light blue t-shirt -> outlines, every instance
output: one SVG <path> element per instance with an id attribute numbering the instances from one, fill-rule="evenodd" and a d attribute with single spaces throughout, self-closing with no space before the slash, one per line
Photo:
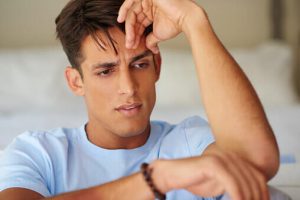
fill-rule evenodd
<path id="1" fill-rule="evenodd" d="M 214 142 L 214 138 L 206 121 L 197 116 L 188 118 L 177 125 L 173 125 L 160 121 L 151 121 L 151 133 L 146 143 L 142 146 L 135 149 L 125 150 L 126 149 L 110 150 L 104 149 L 94 145 L 88 139 L 85 130 L 85 126 L 78 128 L 71 129 L 61 128 L 48 131 L 38 132 L 26 132 L 17 137 L 6 149 L 0 160 L 0 191 L 8 188 L 17 187 L 26 188 L 37 192 L 46 197 L 103 184 L 132 174 L 140 170 L 140 165 L 144 162 L 151 162 L 159 158 L 168 159 L 174 159 L 201 155 L 208 145 Z M 172 191 L 167 194 L 167 199 L 176 200 L 190 200 L 203 199 L 183 190 Z"/>

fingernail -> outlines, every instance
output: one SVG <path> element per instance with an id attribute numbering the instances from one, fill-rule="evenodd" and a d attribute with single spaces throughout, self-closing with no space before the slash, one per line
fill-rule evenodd
<path id="1" fill-rule="evenodd" d="M 127 41 L 126 43 L 126 47 L 127 49 L 131 49 L 132 47 L 132 41 Z"/>
<path id="2" fill-rule="evenodd" d="M 118 22 L 121 23 L 121 16 L 119 15 L 117 19 Z"/>
<path id="3" fill-rule="evenodd" d="M 138 47 L 139 43 L 135 43 L 133 47 L 135 49 Z"/>
<path id="4" fill-rule="evenodd" d="M 153 49 L 153 53 L 156 54 L 160 53 L 159 52 L 159 48 L 158 47 L 154 47 Z"/>

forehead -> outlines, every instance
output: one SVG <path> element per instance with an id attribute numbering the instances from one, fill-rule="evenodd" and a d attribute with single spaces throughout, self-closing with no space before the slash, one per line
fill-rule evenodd
<path id="1" fill-rule="evenodd" d="M 146 50 L 147 50 L 147 48 L 145 42 L 145 37 L 142 37 L 139 46 L 135 49 L 127 49 L 125 46 L 125 34 L 119 29 L 115 27 L 113 28 L 108 29 L 108 32 L 109 36 L 103 32 L 100 31 L 96 33 L 94 37 L 91 35 L 89 35 L 83 40 L 81 48 L 81 52 L 83 56 L 84 60 L 96 56 L 100 59 L 105 59 L 111 57 L 116 57 L 121 56 L 125 58 L 128 58 Z M 108 38 L 111 37 L 111 39 Z"/>

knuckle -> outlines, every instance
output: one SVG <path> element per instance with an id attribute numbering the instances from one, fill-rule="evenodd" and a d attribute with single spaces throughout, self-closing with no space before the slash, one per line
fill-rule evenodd
<path id="1" fill-rule="evenodd" d="M 210 167 L 213 169 L 214 168 L 222 168 L 226 165 L 222 158 L 218 156 L 214 155 L 209 155 L 208 157 L 207 155 L 208 163 L 210 163 Z"/>
<path id="2" fill-rule="evenodd" d="M 241 188 L 237 188 L 235 198 L 233 199 L 240 200 L 245 200 L 244 196 L 243 195 L 242 189 Z"/>
<path id="3" fill-rule="evenodd" d="M 255 169 L 255 173 L 258 181 L 261 183 L 266 183 L 267 181 L 266 177 L 262 174 L 259 170 Z"/>

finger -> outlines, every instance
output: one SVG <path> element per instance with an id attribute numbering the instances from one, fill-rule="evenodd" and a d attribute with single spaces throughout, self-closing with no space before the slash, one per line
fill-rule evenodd
<path id="1" fill-rule="evenodd" d="M 247 173 L 246 174 L 250 183 L 251 181 L 252 187 L 251 185 L 252 191 L 252 197 L 253 199 L 257 199 L 268 200 L 269 198 L 269 193 L 267 183 L 267 181 L 264 175 L 256 168 L 249 163 L 248 164 L 245 160 L 244 162 L 245 163 L 244 168 L 243 166 L 245 172 L 249 172 Z"/>
<path id="2" fill-rule="evenodd" d="M 256 175 L 252 171 L 252 166 L 251 166 L 246 162 L 237 156 L 233 155 L 231 155 L 236 162 L 234 162 L 234 165 L 236 165 L 237 169 L 242 177 L 242 181 L 244 182 L 245 186 L 244 190 L 243 190 L 245 195 L 245 199 L 261 199 L 262 195 L 260 188 L 260 186 L 258 183 Z"/>
<path id="3" fill-rule="evenodd" d="M 131 10 L 138 16 L 141 14 L 142 15 L 144 15 L 143 12 L 142 4 L 139 2 L 138 2 L 134 4 L 133 5 Z"/>
<path id="4" fill-rule="evenodd" d="M 238 163 L 239 163 L 239 160 L 236 160 L 239 158 L 235 158 L 233 155 L 227 154 L 226 157 L 227 163 L 226 161 L 227 166 L 226 166 L 228 171 L 238 184 L 239 189 L 241 197 L 244 200 L 249 200 L 251 196 L 251 191 L 249 188 L 250 186 L 246 179 L 246 178 L 243 171 L 240 167 Z"/>
<path id="5" fill-rule="evenodd" d="M 224 187 L 226 192 L 230 195 L 231 199 L 241 199 L 245 200 L 247 196 L 246 193 L 245 188 L 247 188 L 247 184 L 243 178 L 241 174 L 240 169 L 235 165 L 236 161 L 234 157 L 228 153 L 224 154 L 222 151 L 215 155 L 217 156 L 220 161 L 222 161 L 220 166 L 218 170 L 219 179 L 220 179 Z"/>
<path id="6" fill-rule="evenodd" d="M 139 26 L 136 26 L 135 35 L 135 41 L 133 47 L 133 49 L 136 49 L 137 48 L 139 44 L 143 33 L 145 29 L 142 24 L 139 24 Z"/>
<path id="7" fill-rule="evenodd" d="M 263 198 L 261 199 L 265 200 L 269 200 L 270 198 L 269 188 L 267 184 L 264 184 L 263 191 Z"/>
<path id="8" fill-rule="evenodd" d="M 156 37 L 155 36 L 153 32 L 152 32 L 147 36 L 146 40 L 146 44 L 147 48 L 151 50 L 154 54 L 158 54 L 159 52 L 158 43 L 160 40 Z"/>
<path id="9" fill-rule="evenodd" d="M 233 164 L 225 154 L 218 154 L 213 155 L 208 155 L 207 159 L 210 159 L 210 162 L 208 162 L 208 169 L 212 170 L 211 174 L 212 178 L 216 179 L 219 184 L 223 187 L 223 192 L 225 189 L 225 191 L 231 198 L 232 199 L 236 200 L 237 199 L 243 199 L 243 194 L 242 187 L 239 180 L 236 176 L 232 171 L 232 167 L 229 167 L 228 164 L 229 163 Z"/>
<path id="10" fill-rule="evenodd" d="M 142 11 L 142 6 L 140 2 L 136 2 L 138 3 L 133 4 L 127 15 L 127 18 L 125 22 L 126 32 L 126 36 L 127 40 L 126 45 L 127 43 L 127 48 L 134 48 L 139 45 L 140 38 L 138 34 L 138 31 L 140 26 L 140 22 L 144 20 L 145 16 Z"/>
<path id="11" fill-rule="evenodd" d="M 153 19 L 152 11 L 151 7 L 152 9 L 152 1 L 147 0 L 143 0 L 142 3 L 143 12 L 147 15 L 148 18 Z"/>
<path id="12" fill-rule="evenodd" d="M 149 18 L 145 16 L 146 17 L 142 20 L 144 21 L 141 21 L 141 23 L 144 27 L 148 27 L 151 23 L 152 25 L 152 22 Z"/>
<path id="13" fill-rule="evenodd" d="M 134 45 L 135 39 L 135 35 L 136 25 L 136 14 L 133 12 L 129 12 L 126 19 L 125 25 L 126 41 L 126 48 L 130 49 Z"/>
<path id="14" fill-rule="evenodd" d="M 141 14 L 137 17 L 139 18 L 138 21 L 140 22 L 138 26 L 135 27 L 137 27 L 135 33 L 135 44 L 133 46 L 134 49 L 136 49 L 140 42 L 142 35 L 143 35 L 146 28 L 147 27 L 151 24 L 151 21 L 143 14 L 142 16 Z"/>
<path id="15" fill-rule="evenodd" d="M 218 171 L 220 179 L 220 181 L 224 186 L 226 194 L 227 194 L 231 197 L 229 198 L 234 200 L 237 199 L 243 199 L 242 189 L 241 188 L 239 183 L 230 173 L 226 172 L 220 173 L 222 171 Z"/>
<path id="16" fill-rule="evenodd" d="M 124 22 L 127 17 L 128 12 L 132 7 L 136 1 L 137 0 L 125 0 L 121 7 L 120 7 L 118 15 L 117 21 L 120 23 Z"/>
<path id="17" fill-rule="evenodd" d="M 141 9 L 141 7 L 137 9 L 134 9 L 134 13 L 136 14 L 136 18 L 135 33 L 135 40 L 133 45 L 132 46 L 133 49 L 136 49 L 139 44 L 141 37 L 141 36 L 145 29 L 145 27 L 143 27 L 142 23 L 146 17 L 144 13 L 141 12 L 142 7 Z"/>
<path id="18" fill-rule="evenodd" d="M 265 187 L 262 185 L 265 184 L 260 182 L 257 172 L 255 172 L 252 166 L 246 165 L 248 166 L 244 169 L 249 173 L 246 173 L 247 178 L 251 186 L 252 192 L 252 198 L 255 199 L 263 199 L 263 189 L 261 188 Z"/>
<path id="19" fill-rule="evenodd" d="M 139 12 L 133 11 L 136 13 L 137 17 L 137 21 L 138 23 L 142 23 L 146 17 L 144 13 L 143 12 Z"/>
<path id="20" fill-rule="evenodd" d="M 270 196 L 269 198 L 269 192 L 267 184 L 267 180 L 265 176 L 258 170 L 256 168 L 252 167 L 252 171 L 255 175 L 256 176 L 256 180 L 257 180 L 260 187 L 261 194 L 261 198 L 259 199 L 268 200 L 269 200 Z"/>
<path id="21" fill-rule="evenodd" d="M 144 11 L 146 11 L 150 10 L 151 5 L 150 4 L 149 0 L 142 0 L 142 6 Z"/>

